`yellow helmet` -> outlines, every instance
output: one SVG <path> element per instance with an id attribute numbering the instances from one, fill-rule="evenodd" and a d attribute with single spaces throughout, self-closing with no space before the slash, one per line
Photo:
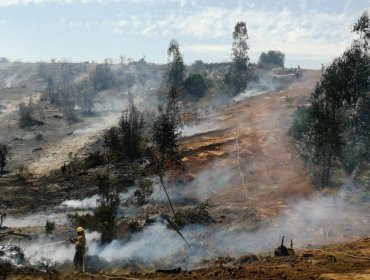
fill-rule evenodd
<path id="1" fill-rule="evenodd" d="M 80 232 L 84 232 L 84 228 L 82 227 L 78 227 L 77 230 L 78 234 Z"/>

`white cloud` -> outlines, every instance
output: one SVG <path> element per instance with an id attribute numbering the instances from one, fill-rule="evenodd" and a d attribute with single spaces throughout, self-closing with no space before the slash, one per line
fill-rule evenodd
<path id="1" fill-rule="evenodd" d="M 177 3 L 182 7 L 187 4 L 187 0 L 0 0 L 0 7 L 12 6 L 23 5 L 28 5 L 32 4 L 36 5 L 47 4 L 81 4 L 94 3 L 106 5 L 112 3 L 130 2 L 131 3 L 153 3 L 151 4 L 160 3 L 164 3 L 168 2 Z"/>

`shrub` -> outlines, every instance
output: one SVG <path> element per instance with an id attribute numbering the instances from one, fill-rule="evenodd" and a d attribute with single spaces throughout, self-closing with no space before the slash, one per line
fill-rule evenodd
<path id="1" fill-rule="evenodd" d="M 88 155 L 85 159 L 85 164 L 86 164 L 88 168 L 95 168 L 95 167 L 103 165 L 105 163 L 104 154 L 99 151 L 95 151 L 97 152 L 92 152 L 88 154 Z"/>
<path id="2" fill-rule="evenodd" d="M 55 229 L 55 222 L 49 221 L 47 219 L 45 226 L 45 230 L 47 234 L 51 234 Z"/>
<path id="3" fill-rule="evenodd" d="M 284 67 L 285 54 L 279 51 L 278 51 L 271 50 L 266 53 L 262 52 L 259 58 L 258 64 L 261 68 L 262 67 L 272 68 L 278 66 L 285 68 Z"/>
<path id="4" fill-rule="evenodd" d="M 184 85 L 186 90 L 190 95 L 193 99 L 197 100 L 203 97 L 208 87 L 207 83 L 204 77 L 200 74 L 191 74 L 185 81 Z"/>

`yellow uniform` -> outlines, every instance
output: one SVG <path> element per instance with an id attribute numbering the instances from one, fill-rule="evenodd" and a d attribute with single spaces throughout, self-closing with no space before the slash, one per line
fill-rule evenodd
<path id="1" fill-rule="evenodd" d="M 78 228 L 78 235 L 76 239 L 72 240 L 75 245 L 75 250 L 76 248 L 73 264 L 74 262 L 74 268 L 77 270 L 82 271 L 83 269 L 84 257 L 86 245 L 86 241 L 85 237 L 84 230 L 79 230 L 81 228 Z"/>

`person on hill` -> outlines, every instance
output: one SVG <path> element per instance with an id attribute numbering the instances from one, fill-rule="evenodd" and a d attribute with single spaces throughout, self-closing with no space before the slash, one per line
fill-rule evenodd
<path id="1" fill-rule="evenodd" d="M 84 230 L 84 228 L 78 226 L 77 231 L 77 238 L 73 239 L 71 237 L 70 242 L 71 242 L 76 245 L 75 246 L 75 250 L 76 249 L 73 263 L 74 265 L 74 269 L 78 271 L 83 272 L 84 270 L 84 257 L 86 245 L 86 240 Z"/>

